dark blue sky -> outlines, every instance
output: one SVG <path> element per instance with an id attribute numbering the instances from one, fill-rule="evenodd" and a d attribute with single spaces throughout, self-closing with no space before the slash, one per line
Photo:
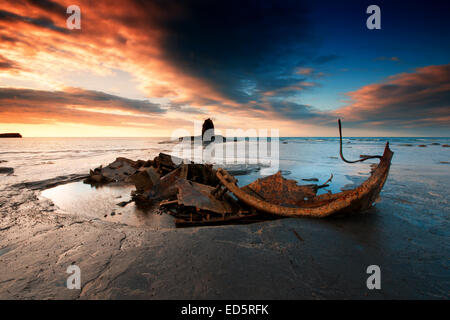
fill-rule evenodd
<path id="1" fill-rule="evenodd" d="M 172 63 L 184 72 L 208 81 L 222 94 L 252 110 L 276 111 L 283 118 L 302 120 L 316 119 L 320 122 L 332 121 L 336 114 L 322 114 L 352 104 L 348 93 L 362 89 L 352 99 L 366 98 L 362 93 L 373 88 L 367 86 L 379 83 L 384 85 L 394 76 L 399 77 L 403 73 L 413 73 L 423 67 L 448 64 L 450 55 L 449 39 L 450 23 L 448 17 L 450 6 L 448 1 L 382 1 L 348 0 L 344 1 L 226 1 L 183 1 L 184 13 L 181 18 L 167 9 L 169 18 L 162 21 L 160 27 L 169 33 L 163 47 Z M 391 86 L 402 84 L 404 99 L 411 97 L 412 87 L 419 87 L 430 92 L 440 82 L 440 98 L 444 99 L 446 94 L 441 91 L 445 85 L 447 74 L 437 76 L 439 70 L 433 70 L 434 79 L 420 75 L 415 79 L 415 83 L 406 87 L 401 79 Z M 381 12 L 381 30 L 370 30 L 366 27 L 367 7 L 373 4 L 379 5 Z M 430 108 L 430 113 L 439 113 L 442 127 L 442 109 L 449 101 L 443 101 L 437 108 Z M 359 103 L 373 103 L 368 108 L 375 108 L 378 90 L 369 101 Z M 423 110 L 430 107 L 419 105 L 417 117 L 424 117 Z M 394 123 L 388 124 L 380 120 L 375 123 L 393 127 Z M 400 125 L 399 112 L 395 116 L 396 126 Z M 395 101 L 396 105 L 403 107 L 402 103 Z M 372 113 L 365 116 L 379 117 Z M 380 91 L 387 86 L 375 88 Z M 388 108 L 386 104 L 379 109 Z"/>
<path id="2" fill-rule="evenodd" d="M 318 40 L 318 55 L 335 55 L 335 59 L 327 63 L 318 65 L 313 62 L 306 65 L 316 68 L 320 72 L 324 72 L 327 76 L 320 80 L 322 87 L 303 94 L 301 99 L 304 103 L 314 105 L 321 109 L 333 109 L 346 103 L 338 101 L 345 98 L 342 93 L 355 90 L 364 85 L 380 81 L 391 75 L 411 71 L 418 67 L 446 64 L 450 62 L 450 1 L 403 1 L 399 0 L 377 1 L 352 0 L 347 1 L 309 1 L 311 27 L 315 36 Z M 370 30 L 366 28 L 366 21 L 369 16 L 366 12 L 367 7 L 372 4 L 377 4 L 381 10 L 381 30 Z"/>

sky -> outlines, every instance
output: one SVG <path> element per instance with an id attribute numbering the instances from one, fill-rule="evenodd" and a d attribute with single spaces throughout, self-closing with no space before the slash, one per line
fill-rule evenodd
<path id="1" fill-rule="evenodd" d="M 342 118 L 345 136 L 450 136 L 450 1 L 350 0 L 343 1 L 207 0 L 125 0 L 121 1 L 65 0 L 0 0 L 0 132 L 18 132 L 27 137 L 40 136 L 131 137 L 170 136 L 180 128 L 193 133 L 194 122 L 212 118 L 216 128 L 224 132 L 228 129 L 278 129 L 281 136 L 337 136 L 337 118 Z M 74 4 L 81 9 L 81 30 L 67 28 L 67 7 Z M 381 29 L 367 29 L 367 6 L 377 4 L 381 13 Z"/>

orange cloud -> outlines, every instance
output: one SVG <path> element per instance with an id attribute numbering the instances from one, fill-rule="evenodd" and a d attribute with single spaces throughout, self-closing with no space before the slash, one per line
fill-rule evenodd
<path id="1" fill-rule="evenodd" d="M 73 88 L 68 88 L 64 91 L 44 91 L 25 89 L 0 88 L 0 122 L 5 123 L 38 123 L 75 122 L 100 125 L 120 125 L 126 121 L 132 121 L 138 123 L 145 123 L 166 112 L 161 106 L 145 101 L 128 99 L 95 91 L 84 90 Z M 102 115 L 97 117 L 93 117 L 93 112 Z"/>
<path id="2" fill-rule="evenodd" d="M 301 67 L 303 68 L 298 68 L 296 72 L 297 74 L 304 75 L 309 75 L 314 72 L 314 69 L 312 68 L 307 68 Z"/>
<path id="3" fill-rule="evenodd" d="M 350 98 L 350 104 L 334 111 L 335 115 L 347 121 L 363 123 L 394 128 L 405 128 L 442 126 L 448 128 L 448 121 L 450 117 L 450 65 L 439 65 L 419 68 L 410 73 L 403 73 L 390 77 L 382 83 L 367 85 L 353 92 L 347 94 Z"/>

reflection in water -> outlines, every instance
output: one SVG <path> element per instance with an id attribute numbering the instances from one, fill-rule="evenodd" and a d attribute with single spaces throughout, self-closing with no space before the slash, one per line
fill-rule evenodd
<path id="1" fill-rule="evenodd" d="M 95 218 L 112 222 L 136 226 L 143 226 L 155 228 L 169 228 L 174 227 L 173 217 L 166 215 L 161 215 L 137 208 L 133 202 L 122 208 L 116 204 L 131 199 L 130 193 L 135 187 L 131 185 L 108 185 L 100 187 L 94 187 L 82 182 L 76 182 L 58 186 L 41 192 L 42 196 L 51 200 L 61 209 L 68 214 L 78 215 L 90 218 Z"/>

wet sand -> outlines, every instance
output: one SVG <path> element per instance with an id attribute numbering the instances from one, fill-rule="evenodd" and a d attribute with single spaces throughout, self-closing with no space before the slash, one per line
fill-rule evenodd
<path id="1" fill-rule="evenodd" d="M 448 243 L 438 229 L 430 228 L 425 232 L 423 227 L 406 222 L 402 213 L 408 213 L 408 200 L 401 197 L 408 192 L 408 187 L 400 185 L 395 175 L 387 181 L 385 196 L 375 207 L 367 212 L 342 218 L 322 219 L 285 219 L 245 225 L 178 229 L 147 226 L 135 226 L 94 218 L 72 215 L 61 211 L 50 201 L 41 196 L 36 184 L 9 186 L 0 191 L 1 216 L 0 263 L 0 299 L 279 299 L 328 299 L 332 298 L 393 299 L 419 298 L 432 299 L 449 299 Z M 82 290 L 68 290 L 65 285 L 67 266 L 77 264 L 81 270 Z M 368 290 L 366 286 L 366 267 L 373 264 L 381 267 L 381 290 Z M 394 187 L 399 196 L 394 199 L 388 197 Z M 46 181 L 47 185 L 54 185 L 55 181 Z"/>

